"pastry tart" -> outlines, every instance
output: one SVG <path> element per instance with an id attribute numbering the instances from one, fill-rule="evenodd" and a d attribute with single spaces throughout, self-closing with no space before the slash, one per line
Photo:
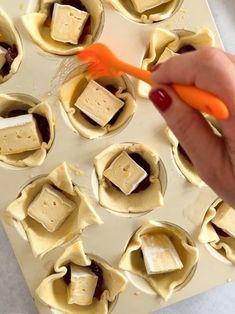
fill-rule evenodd
<path id="1" fill-rule="evenodd" d="M 39 300 L 51 308 L 56 309 L 67 314 L 73 314 L 77 313 L 82 314 L 90 314 L 94 313 L 101 314 L 105 314 L 109 313 L 109 307 L 126 287 L 126 279 L 119 271 L 109 265 L 101 258 L 87 254 L 85 253 L 81 240 L 68 247 L 55 263 L 53 273 L 42 281 L 36 291 L 36 295 Z"/>
<path id="2" fill-rule="evenodd" d="M 45 51 L 51 53 L 61 55 L 70 55 L 75 54 L 82 49 L 95 41 L 99 35 L 102 29 L 104 21 L 104 9 L 101 0 L 41 0 L 39 11 L 28 14 L 22 17 L 23 24 L 29 33 L 34 42 Z"/>
<path id="3" fill-rule="evenodd" d="M 215 40 L 214 35 L 208 28 L 202 29 L 195 33 L 188 31 L 171 31 L 164 29 L 156 28 L 152 34 L 150 40 L 149 46 L 145 54 L 144 58 L 142 62 L 142 68 L 146 70 L 150 70 L 156 64 L 165 62 L 170 58 L 176 55 L 197 50 L 197 49 L 205 47 L 211 47 L 215 46 Z M 142 97 L 147 98 L 150 91 L 150 86 L 144 82 L 139 81 L 138 86 L 138 92 Z"/>
<path id="4" fill-rule="evenodd" d="M 92 224 L 102 223 L 100 219 L 86 198 L 77 186 L 74 186 L 70 177 L 66 163 L 63 163 L 55 169 L 48 175 L 37 179 L 23 189 L 16 200 L 9 205 L 6 210 L 6 218 L 9 223 L 13 224 L 24 238 L 28 240 L 35 257 L 41 257 L 51 250 L 64 244 L 78 237 L 84 228 Z"/>
<path id="5" fill-rule="evenodd" d="M 74 129 L 82 136 L 90 139 L 94 139 L 118 130 L 127 123 L 134 113 L 136 109 L 136 103 L 134 98 L 128 87 L 124 77 L 117 79 L 109 77 L 105 77 L 95 80 L 97 81 L 90 80 L 88 74 L 80 69 L 77 74 L 62 85 L 59 91 L 59 95 L 60 101 Z"/>
<path id="6" fill-rule="evenodd" d="M 21 41 L 18 33 L 15 28 L 13 23 L 6 13 L 0 8 L 0 84 L 8 80 L 18 69 L 22 60 L 23 54 Z"/>
<path id="7" fill-rule="evenodd" d="M 184 177 L 191 183 L 199 187 L 202 187 L 206 185 L 204 181 L 201 179 L 188 155 L 177 139 L 173 132 L 167 127 L 166 130 L 166 134 L 168 139 L 171 144 L 173 157 L 177 167 Z M 221 136 L 221 131 L 217 121 L 212 117 L 208 115 L 204 115 L 208 123 L 212 129 L 214 133 L 218 136 Z"/>
<path id="8" fill-rule="evenodd" d="M 158 155 L 146 146 L 142 144 L 137 144 L 125 143 L 123 144 L 116 144 L 112 145 L 96 156 L 94 161 L 99 187 L 99 201 L 102 206 L 114 211 L 121 213 L 137 213 L 146 212 L 154 209 L 155 208 L 163 206 L 163 201 L 164 185 L 160 178 L 162 178 L 164 170 L 163 169 Z"/>
<path id="9" fill-rule="evenodd" d="M 198 250 L 183 230 L 174 225 L 152 221 L 146 223 L 137 230 L 130 240 L 119 264 L 120 268 L 143 278 L 157 294 L 165 300 L 169 300 L 175 291 L 181 288 L 193 273 L 196 267 L 199 255 Z"/>
<path id="10" fill-rule="evenodd" d="M 12 96 L 4 94 L 0 94 L 0 100 L 1 104 L 0 111 L 0 160 L 5 163 L 17 167 L 33 167 L 41 165 L 44 161 L 52 145 L 54 138 L 54 123 L 50 106 L 45 102 L 38 103 L 38 104 L 27 97 L 21 96 Z"/>
<path id="11" fill-rule="evenodd" d="M 136 22 L 148 24 L 161 21 L 171 17 L 178 9 L 181 6 L 182 2 L 181 0 L 106 0 L 113 5 L 113 7 L 123 14 L 127 18 Z"/>
<path id="12" fill-rule="evenodd" d="M 207 211 L 204 218 L 201 228 L 199 237 L 199 241 L 203 243 L 208 244 L 213 248 L 219 253 L 232 263 L 235 264 L 235 210 L 227 204 L 220 199 L 218 199 L 213 203 Z"/>

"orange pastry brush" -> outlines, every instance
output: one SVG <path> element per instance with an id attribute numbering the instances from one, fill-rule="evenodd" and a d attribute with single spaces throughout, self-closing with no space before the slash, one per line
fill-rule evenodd
<path id="1" fill-rule="evenodd" d="M 117 58 L 108 47 L 100 43 L 95 43 L 81 51 L 78 55 L 79 59 L 87 63 L 90 76 L 94 79 L 105 76 L 110 76 L 118 78 L 124 73 L 131 75 L 147 83 L 153 87 L 156 85 L 151 78 L 151 72 L 136 67 L 122 61 Z M 210 93 L 195 87 L 196 86 L 190 86 L 175 84 L 173 84 L 172 87 L 178 95 L 185 103 L 199 111 L 212 115 L 216 118 L 222 120 L 228 119 L 229 115 L 228 109 L 224 103 L 216 96 Z"/>

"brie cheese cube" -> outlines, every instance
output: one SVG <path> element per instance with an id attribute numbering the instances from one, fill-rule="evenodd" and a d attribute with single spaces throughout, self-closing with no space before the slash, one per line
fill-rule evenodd
<path id="1" fill-rule="evenodd" d="M 147 176 L 148 175 L 146 171 L 141 167 L 124 151 L 112 162 L 112 163 L 109 168 L 107 168 L 104 172 L 104 176 L 108 179 L 120 189 L 124 194 L 128 195 L 132 193 L 138 186 Z"/>
<path id="2" fill-rule="evenodd" d="M 172 0 L 131 0 L 132 3 L 134 7 L 137 12 L 142 13 L 145 11 L 152 9 L 170 1 Z"/>
<path id="3" fill-rule="evenodd" d="M 0 70 L 2 68 L 6 61 L 6 58 L 5 58 L 7 51 L 6 49 L 0 46 Z"/>
<path id="4" fill-rule="evenodd" d="M 101 85 L 94 81 L 90 81 L 86 87 L 83 92 L 76 101 L 75 106 L 78 108 L 86 115 L 102 127 L 108 124 L 108 123 L 119 110 L 124 106 L 124 102 L 115 96 Z"/>
<path id="5" fill-rule="evenodd" d="M 172 57 L 179 55 L 168 48 L 165 48 L 164 52 L 163 52 L 158 61 L 158 63 L 163 63 L 165 62 Z"/>
<path id="6" fill-rule="evenodd" d="M 166 273 L 181 269 L 184 267 L 177 252 L 175 248 L 167 235 L 155 233 L 154 234 L 146 234 L 141 237 L 142 241 L 142 245 L 141 247 L 144 259 L 144 261 L 147 272 L 149 275 L 156 274 Z"/>
<path id="7" fill-rule="evenodd" d="M 217 210 L 216 215 L 212 221 L 217 227 L 221 229 L 226 233 L 232 237 L 235 237 L 235 210 L 225 203 L 222 203 Z"/>
<path id="8" fill-rule="evenodd" d="M 61 192 L 57 190 L 50 185 L 49 184 L 45 184 L 39 194 L 35 198 L 28 208 L 28 215 L 38 222 L 43 225 L 43 227 L 49 231 L 49 232 L 53 232 L 59 228 L 63 223 L 67 217 L 71 214 L 76 205 Z"/>
<path id="9" fill-rule="evenodd" d="M 84 306 L 92 304 L 93 299 L 98 280 L 98 276 L 95 275 L 90 269 L 86 267 L 82 267 L 72 264 L 70 265 L 71 269 L 71 281 L 68 288 L 68 304 L 76 304 Z"/>
<path id="10" fill-rule="evenodd" d="M 9 118 L 4 118 L 0 120 L 0 154 L 5 155 L 15 154 L 24 152 L 38 149 L 41 147 L 42 139 L 35 120 L 32 114 L 26 114 L 28 115 L 23 115 L 15 117 Z"/>
<path id="11" fill-rule="evenodd" d="M 51 36 L 54 40 L 59 41 L 65 43 L 69 43 L 77 45 L 82 32 L 89 15 L 87 12 L 78 9 L 68 5 L 62 5 L 55 3 L 53 11 L 51 26 Z"/>

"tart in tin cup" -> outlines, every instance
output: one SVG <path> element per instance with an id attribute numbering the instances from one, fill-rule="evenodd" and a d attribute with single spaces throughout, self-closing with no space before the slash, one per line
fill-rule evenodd
<path id="1" fill-rule="evenodd" d="M 59 1 L 53 0 L 42 0 L 40 6 L 39 11 L 28 14 L 22 17 L 22 21 L 26 29 L 29 33 L 34 42 L 45 51 L 53 54 L 64 55 L 71 55 L 75 54 L 94 42 L 100 35 L 102 31 L 104 23 L 104 8 L 102 2 L 99 0 L 63 0 Z M 89 17 L 83 29 L 83 31 L 80 37 L 77 44 L 66 43 L 55 40 L 51 37 L 51 29 L 50 31 L 53 8 L 55 3 L 64 4 L 80 9 L 89 13 Z"/>

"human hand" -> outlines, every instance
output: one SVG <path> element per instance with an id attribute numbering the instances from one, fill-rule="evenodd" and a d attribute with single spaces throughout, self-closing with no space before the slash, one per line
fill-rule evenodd
<path id="1" fill-rule="evenodd" d="M 229 54 L 215 48 L 204 48 L 194 52 L 188 53 L 174 57 L 162 64 L 153 71 L 152 78 L 157 83 L 157 88 L 153 89 L 150 94 L 150 98 L 155 106 L 160 112 L 171 130 L 172 130 L 187 153 L 201 178 L 226 202 L 235 208 L 235 56 Z M 222 137 L 215 135 L 205 118 L 198 112 L 184 103 L 174 92 L 169 85 L 173 83 L 189 85 L 194 85 L 199 88 L 203 89 L 212 93 L 219 97 L 228 107 L 230 114 L 229 120 L 224 121 L 219 121 Z"/>

